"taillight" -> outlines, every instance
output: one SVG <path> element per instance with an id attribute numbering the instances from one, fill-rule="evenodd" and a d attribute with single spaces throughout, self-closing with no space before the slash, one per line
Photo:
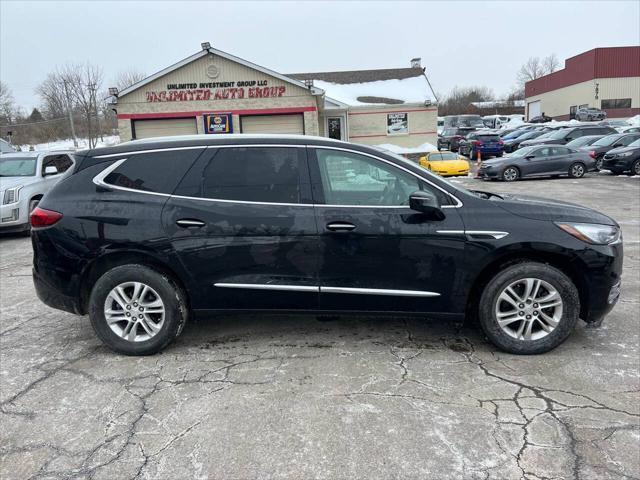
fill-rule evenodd
<path id="1" fill-rule="evenodd" d="M 42 227 L 54 225 L 63 217 L 62 213 L 37 207 L 30 213 L 30 223 L 32 227 Z"/>
<path id="2" fill-rule="evenodd" d="M 592 151 L 589 152 L 589 156 L 594 159 L 596 158 L 596 152 L 592 150 Z"/>

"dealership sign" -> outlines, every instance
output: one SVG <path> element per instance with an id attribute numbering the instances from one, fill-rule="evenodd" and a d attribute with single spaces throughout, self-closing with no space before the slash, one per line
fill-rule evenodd
<path id="1" fill-rule="evenodd" d="M 286 91 L 286 86 L 268 86 L 268 80 L 243 80 L 245 81 L 219 82 L 212 82 L 168 84 L 165 91 L 146 91 L 146 102 L 153 102 L 199 101 L 217 100 L 229 100 L 251 98 L 267 98 L 282 97 Z"/>
<path id="2" fill-rule="evenodd" d="M 387 116 L 387 135 L 402 134 L 408 134 L 408 113 L 388 113 Z"/>
<path id="3" fill-rule="evenodd" d="M 210 134 L 229 133 L 233 133 L 232 126 L 232 113 L 225 113 L 221 114 L 203 114 L 204 124 L 204 129 L 205 133 Z"/>

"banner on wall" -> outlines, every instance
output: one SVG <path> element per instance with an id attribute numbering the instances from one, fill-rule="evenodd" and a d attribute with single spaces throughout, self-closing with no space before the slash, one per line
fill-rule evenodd
<path id="1" fill-rule="evenodd" d="M 204 124 L 204 132 L 207 134 L 216 134 L 233 133 L 232 124 L 232 113 L 225 113 L 219 114 L 203 114 Z"/>
<path id="2" fill-rule="evenodd" d="M 408 134 L 408 113 L 389 113 L 387 116 L 387 135 L 400 134 Z"/>

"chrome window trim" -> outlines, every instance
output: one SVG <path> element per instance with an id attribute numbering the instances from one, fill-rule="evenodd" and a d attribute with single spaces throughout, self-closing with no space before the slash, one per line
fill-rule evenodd
<path id="1" fill-rule="evenodd" d="M 375 205 L 344 205 L 322 204 L 265 202 L 221 199 L 184 196 L 153 192 L 108 184 L 104 180 L 110 173 L 127 160 L 130 155 L 180 150 L 226 148 L 259 147 L 314 148 L 337 150 L 367 156 L 383 162 L 400 169 L 436 188 L 456 201 L 456 205 L 443 205 L 441 209 L 458 208 L 463 206 L 462 202 L 455 196 L 423 177 L 402 166 L 368 153 L 340 147 L 310 145 L 264 144 L 255 144 L 245 145 L 230 144 L 226 145 L 206 145 L 183 147 L 174 147 L 144 150 L 96 156 L 95 158 L 107 158 L 128 156 L 119 160 L 94 177 L 93 183 L 104 188 L 183 199 L 225 203 L 257 205 L 288 206 L 328 208 L 357 208 L 380 209 L 398 209 L 411 210 L 408 205 L 387 206 Z"/>
<path id="2" fill-rule="evenodd" d="M 419 297 L 438 297 L 441 293 L 427 291 L 413 290 L 380 289 L 368 288 L 336 287 L 297 285 L 273 284 L 234 283 L 223 282 L 214 283 L 214 287 L 223 288 L 248 289 L 282 291 L 290 291 L 324 293 L 335 293 L 356 294 L 373 295 L 396 296 Z"/>

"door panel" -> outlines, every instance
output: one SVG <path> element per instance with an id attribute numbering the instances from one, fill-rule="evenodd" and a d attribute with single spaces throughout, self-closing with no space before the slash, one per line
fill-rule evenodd
<path id="1" fill-rule="evenodd" d="M 320 307 L 326 310 L 453 312 L 465 307 L 452 304 L 451 293 L 454 288 L 455 273 L 462 265 L 465 243 L 464 235 L 450 233 L 464 230 L 461 218 L 456 208 L 445 208 L 446 218 L 440 221 L 429 220 L 424 214 L 409 209 L 406 205 L 410 192 L 420 189 L 430 191 L 434 188 L 399 169 L 369 157 L 347 154 L 340 161 L 341 151 L 328 153 L 319 147 L 310 156 L 313 191 L 318 221 L 320 245 L 318 273 L 321 287 Z M 380 182 L 397 188 L 391 192 L 378 189 L 378 197 L 374 195 Z M 367 163 L 373 168 L 367 173 L 363 167 Z M 334 224 L 350 227 L 333 230 Z"/>
<path id="2" fill-rule="evenodd" d="M 179 257 L 198 285 L 192 299 L 194 310 L 227 309 L 310 309 L 318 307 L 317 269 L 318 241 L 314 212 L 310 199 L 310 188 L 305 149 L 284 147 L 243 147 L 234 149 L 221 148 L 201 157 L 187 174 L 164 208 L 163 224 Z"/>

